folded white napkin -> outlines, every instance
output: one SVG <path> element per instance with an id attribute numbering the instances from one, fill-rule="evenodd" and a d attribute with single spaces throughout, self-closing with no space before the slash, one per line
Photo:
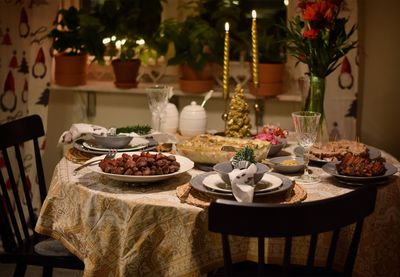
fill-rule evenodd
<path id="1" fill-rule="evenodd" d="M 63 132 L 59 139 L 59 143 L 62 143 L 67 144 L 72 142 L 76 139 L 83 135 L 88 134 L 92 134 L 103 135 L 107 134 L 108 131 L 109 130 L 103 127 L 91 124 L 79 123 L 74 123 L 76 124 L 72 124 L 72 125 L 68 131 Z"/>
<path id="2" fill-rule="evenodd" d="M 239 202 L 253 202 L 253 199 L 255 187 L 254 180 L 254 175 L 257 171 L 257 167 L 255 164 L 251 164 L 248 168 L 242 169 L 235 169 L 229 173 L 229 177 L 231 181 L 232 192 L 235 198 Z"/>

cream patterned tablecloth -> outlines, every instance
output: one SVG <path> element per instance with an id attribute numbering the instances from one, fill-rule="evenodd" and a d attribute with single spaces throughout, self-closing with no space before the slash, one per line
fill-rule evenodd
<path id="1" fill-rule="evenodd" d="M 73 253 L 85 262 L 84 276 L 199 276 L 211 269 L 221 266 L 223 261 L 220 236 L 207 231 L 207 210 L 180 202 L 175 191 L 177 186 L 188 182 L 192 176 L 202 172 L 194 169 L 175 178 L 145 186 L 114 181 L 85 169 L 75 176 L 71 173 L 78 165 L 63 158 L 56 167 L 46 200 L 41 210 L 35 231 L 60 240 Z M 356 275 L 367 276 L 400 276 L 400 182 L 398 176 L 393 176 L 388 184 L 379 187 L 375 213 L 365 221 L 362 237 L 355 268 Z M 314 172 L 322 175 L 322 182 L 305 187 L 308 194 L 306 201 L 330 197 L 348 192 L 351 188 L 341 186 L 319 168 L 313 168 Z M 233 239 L 232 252 L 234 260 L 256 259 L 256 241 L 237 237 Z M 304 263 L 307 239 L 299 238 L 294 241 L 293 253 L 296 261 Z M 271 241 L 268 247 L 268 258 L 273 260 L 283 253 L 283 245 L 281 240 L 277 239 Z M 328 234 L 319 239 L 318 257 L 324 257 L 327 252 Z M 342 251 L 348 242 L 344 240 L 339 250 L 337 264 L 344 259 Z M 386 155 L 390 162 L 398 163 L 396 160 Z"/>

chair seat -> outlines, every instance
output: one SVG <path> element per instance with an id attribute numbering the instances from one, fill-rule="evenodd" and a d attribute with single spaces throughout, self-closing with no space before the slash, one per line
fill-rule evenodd
<path id="1" fill-rule="evenodd" d="M 72 254 L 64 247 L 60 241 L 50 238 L 35 244 L 34 246 L 34 250 L 37 254 L 45 256 L 55 256 L 59 257 L 64 256 L 72 256 Z"/>
<path id="2" fill-rule="evenodd" d="M 343 274 L 331 270 L 327 271 L 325 268 L 319 267 L 313 267 L 312 272 L 307 272 L 306 266 L 300 265 L 292 264 L 288 275 L 293 276 L 343 276 Z M 257 276 L 257 263 L 249 261 L 244 261 L 242 262 L 234 263 L 232 268 L 234 273 L 232 276 L 236 276 L 237 277 L 241 276 L 246 277 Z M 282 276 L 283 268 L 282 266 L 274 264 L 265 264 L 265 274 L 262 276 Z M 223 267 L 222 267 L 208 274 L 208 276 L 213 277 L 225 276 Z"/>

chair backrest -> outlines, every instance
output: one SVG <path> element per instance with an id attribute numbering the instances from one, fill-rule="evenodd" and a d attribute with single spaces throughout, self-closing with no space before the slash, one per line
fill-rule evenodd
<path id="1" fill-rule="evenodd" d="M 42 204 L 47 194 L 38 138 L 44 136 L 44 130 L 41 118 L 37 115 L 31 115 L 26 117 L 0 125 L 0 148 L 6 168 L 6 174 L 0 170 L 0 184 L 3 203 L 0 203 L 0 232 L 4 249 L 7 252 L 12 252 L 19 247 L 23 246 L 25 242 L 29 242 L 32 238 L 29 232 L 29 227 L 34 230 L 36 222 L 36 216 L 33 209 L 31 196 L 29 190 L 30 185 L 25 173 L 25 169 L 20 148 L 25 142 L 33 143 L 37 178 L 41 200 Z M 11 162 L 15 157 L 17 164 L 14 169 Z M 36 239 L 37 234 L 33 232 L 33 239 Z M 23 202 L 26 206 L 27 213 L 24 211 Z M 15 204 L 16 212 L 12 208 Z M 21 190 L 22 190 L 24 195 L 20 195 Z M 6 188 L 10 185 L 10 191 Z M 10 157 L 11 154 L 15 154 L 15 156 Z M 22 185 L 22 189 L 17 187 Z"/>
<path id="2" fill-rule="evenodd" d="M 290 266 L 292 237 L 299 236 L 311 235 L 307 263 L 307 269 L 311 271 L 314 265 L 315 252 L 319 233 L 333 231 L 331 242 L 326 263 L 326 270 L 331 269 L 341 228 L 356 223 L 345 264 L 344 273 L 351 274 L 355 261 L 364 218 L 374 211 L 377 188 L 372 185 L 365 185 L 357 189 L 342 195 L 323 200 L 292 204 L 270 204 L 252 203 L 246 204 L 228 200 L 219 199 L 211 203 L 208 213 L 209 217 L 209 230 L 222 234 L 225 268 L 225 272 L 229 274 L 232 270 L 228 235 L 235 235 L 249 237 L 258 237 L 258 271 L 262 275 L 264 267 L 264 237 L 285 237 L 285 244 L 283 262 L 283 272 L 288 274 Z"/>

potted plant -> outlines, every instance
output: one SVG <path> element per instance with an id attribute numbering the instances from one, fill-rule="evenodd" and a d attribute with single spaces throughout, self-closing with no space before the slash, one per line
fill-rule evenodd
<path id="1" fill-rule="evenodd" d="M 282 92 L 283 78 L 284 66 L 286 59 L 284 49 L 285 42 L 284 41 L 279 34 L 267 34 L 267 30 L 261 30 L 258 37 L 259 39 L 259 87 L 255 88 L 252 81 L 249 84 L 249 92 L 257 96 L 274 96 Z"/>
<path id="2" fill-rule="evenodd" d="M 149 0 L 143 1 L 121 0 L 120 1 L 106 0 L 103 3 L 96 5 L 91 14 L 101 22 L 102 27 L 99 31 L 100 37 L 109 39 L 108 47 L 111 48 L 110 54 L 115 77 L 115 85 L 120 88 L 130 88 L 137 87 L 137 78 L 141 62 L 135 50 L 140 41 L 151 44 L 155 34 L 158 30 L 161 22 L 162 0 Z"/>
<path id="3" fill-rule="evenodd" d="M 208 22 L 197 15 L 192 15 L 187 17 L 184 21 L 179 21 L 175 19 L 169 19 L 163 22 L 162 26 L 162 30 L 165 40 L 172 42 L 174 50 L 174 56 L 168 60 L 168 65 L 180 65 L 181 77 L 179 81 L 181 90 L 185 92 L 196 93 L 201 93 L 209 90 L 214 86 L 213 71 L 213 64 L 219 57 L 217 47 L 221 47 L 218 43 L 218 33 Z"/>
<path id="4" fill-rule="evenodd" d="M 259 87 L 255 88 L 252 81 L 249 82 L 249 92 L 257 96 L 274 96 L 282 92 L 284 65 L 286 61 L 285 48 L 286 43 L 285 38 L 285 32 L 279 25 L 280 22 L 286 22 L 286 7 L 282 1 L 266 8 L 257 8 L 257 23 L 258 45 L 259 73 Z M 248 15 L 253 7 L 248 6 Z"/>
<path id="5" fill-rule="evenodd" d="M 84 18 L 82 13 L 73 6 L 68 9 L 60 9 L 57 14 L 56 19 L 53 24 L 54 27 L 47 36 L 53 39 L 52 48 L 55 52 L 55 73 L 54 78 L 56 84 L 64 86 L 76 86 L 86 84 L 87 60 L 88 54 L 94 55 L 96 60 L 103 62 L 104 45 L 101 40 L 96 34 L 95 30 L 99 28 L 99 22 L 88 17 Z"/>

